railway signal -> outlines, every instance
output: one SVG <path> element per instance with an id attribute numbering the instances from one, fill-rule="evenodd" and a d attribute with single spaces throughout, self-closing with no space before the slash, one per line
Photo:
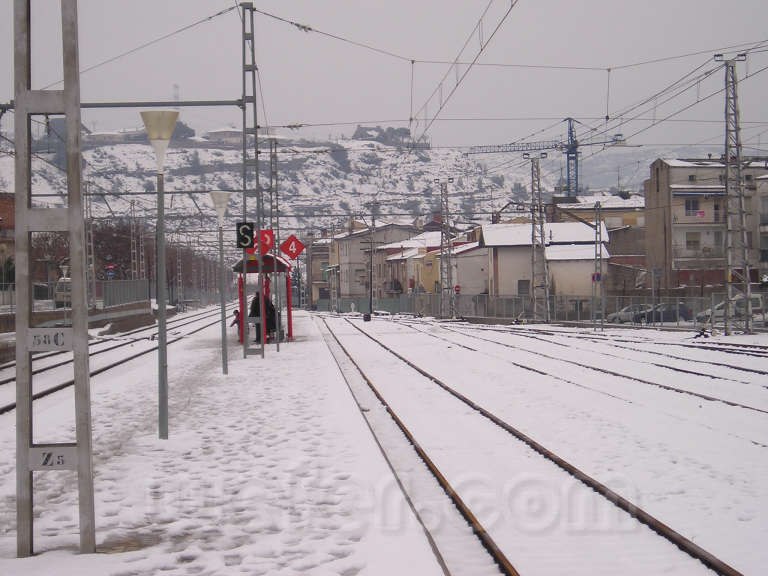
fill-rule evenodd
<path id="1" fill-rule="evenodd" d="M 266 254 L 271 251 L 274 245 L 274 231 L 270 229 L 262 229 L 261 232 L 260 246 L 261 254 Z"/>
<path id="2" fill-rule="evenodd" d="M 296 259 L 301 253 L 305 249 L 305 245 L 297 238 L 292 233 L 280 246 L 280 250 L 287 255 L 292 259 Z"/>
<path id="3" fill-rule="evenodd" d="M 259 244 L 259 248 L 262 255 L 270 252 L 274 244 L 274 231 L 270 229 L 261 229 L 261 240 Z M 247 253 L 252 255 L 256 253 L 256 246 L 252 246 L 246 250 Z"/>
<path id="4" fill-rule="evenodd" d="M 237 248 L 252 248 L 254 245 L 254 224 L 251 222 L 236 222 Z"/>

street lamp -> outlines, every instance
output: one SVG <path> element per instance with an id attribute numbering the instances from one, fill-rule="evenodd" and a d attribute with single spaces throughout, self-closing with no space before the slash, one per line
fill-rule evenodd
<path id="1" fill-rule="evenodd" d="M 220 274 L 220 298 L 221 320 L 221 335 L 222 373 L 226 375 L 228 373 L 227 362 L 226 316 L 225 308 L 226 307 L 224 258 L 223 251 L 223 221 L 226 211 L 230 192 L 224 191 L 211 191 L 210 194 L 217 213 L 218 229 L 219 258 Z M 239 321 L 243 322 L 243 318 Z"/>
<path id="2" fill-rule="evenodd" d="M 157 165 L 157 181 L 156 270 L 156 297 L 158 309 L 158 375 L 159 411 L 158 417 L 159 427 L 159 439 L 168 439 L 168 394 L 167 371 L 166 326 L 166 287 L 164 221 L 164 182 L 163 167 L 165 155 L 173 132 L 178 115 L 178 111 L 144 111 L 140 113 L 149 139 L 154 149 Z"/>

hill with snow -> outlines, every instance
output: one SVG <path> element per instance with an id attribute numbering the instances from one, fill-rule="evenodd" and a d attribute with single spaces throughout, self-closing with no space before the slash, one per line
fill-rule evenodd
<path id="1" fill-rule="evenodd" d="M 517 154 L 466 155 L 454 148 L 409 149 L 398 130 L 359 127 L 351 139 L 321 142 L 285 136 L 277 136 L 278 176 L 277 184 L 281 230 L 295 232 L 332 227 L 353 216 L 364 217 L 375 210 L 382 217 L 424 219 L 439 210 L 440 182 L 453 177 L 449 187 L 452 212 L 459 221 L 489 221 L 491 212 L 512 200 L 527 201 L 531 166 Z M 239 145 L 230 141 L 188 137 L 172 142 L 166 157 L 167 230 L 172 237 L 213 235 L 216 219 L 208 190 L 231 190 L 226 227 L 242 219 L 242 153 Z M 147 142 L 106 143 L 85 137 L 84 142 L 85 176 L 92 199 L 92 214 L 97 218 L 118 218 L 130 216 L 132 202 L 136 215 L 152 223 L 156 209 L 154 152 Z M 657 157 L 691 156 L 702 151 L 665 150 L 657 148 L 615 148 L 586 159 L 581 166 L 581 184 L 585 190 L 615 186 L 637 190 L 648 173 L 648 165 Z M 63 158 L 61 151 L 37 144 L 33 162 L 35 203 L 54 205 L 63 203 L 65 194 L 63 172 L 54 166 Z M 542 185 L 548 197 L 560 179 L 563 160 L 554 152 L 542 164 Z M 13 156 L 0 154 L 0 188 L 13 189 Z M 270 184 L 268 143 L 260 139 L 260 185 L 266 189 Z M 255 217 L 256 199 L 247 198 L 248 220 Z M 255 190 L 256 183 L 251 175 L 247 188 Z M 269 208 L 269 190 L 265 191 L 267 219 Z M 584 153 L 590 155 L 595 151 L 585 148 Z"/>

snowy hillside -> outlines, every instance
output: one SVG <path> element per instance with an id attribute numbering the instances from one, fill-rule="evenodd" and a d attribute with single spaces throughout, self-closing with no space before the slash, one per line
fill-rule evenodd
<path id="1" fill-rule="evenodd" d="M 380 129 L 357 129 L 356 138 L 330 142 L 315 142 L 278 136 L 278 183 L 281 230 L 292 232 L 329 227 L 343 222 L 350 216 L 371 214 L 373 202 L 379 202 L 378 213 L 383 216 L 426 218 L 439 209 L 439 179 L 454 178 L 449 187 L 452 208 L 458 220 L 490 220 L 490 212 L 512 199 L 526 200 L 530 177 L 530 165 L 517 154 L 465 155 L 458 149 L 413 150 L 387 142 Z M 238 145 L 193 138 L 172 142 L 166 158 L 167 228 L 171 234 L 213 237 L 215 214 L 207 190 L 233 190 L 230 199 L 227 228 L 242 217 L 242 175 L 241 151 Z M 98 218 L 118 218 L 130 215 L 130 202 L 134 200 L 136 215 L 152 221 L 156 210 L 154 155 L 149 144 L 130 143 L 85 147 L 86 179 L 93 198 L 93 214 Z M 617 148 L 586 159 L 581 165 L 582 187 L 607 187 L 620 185 L 636 190 L 647 176 L 648 164 L 659 156 L 675 156 L 675 151 L 644 148 Z M 39 149 L 33 163 L 33 194 L 40 194 L 39 203 L 60 204 L 64 190 L 62 172 L 42 159 L 57 163 L 57 153 Z M 549 196 L 560 178 L 563 161 L 557 152 L 542 162 L 542 186 Z M 13 156 L 0 154 L 0 188 L 13 189 Z M 263 187 L 269 186 L 268 144 L 262 139 L 260 179 Z M 248 198 L 249 220 L 255 216 L 255 199 Z M 256 187 L 252 175 L 249 188 Z"/>

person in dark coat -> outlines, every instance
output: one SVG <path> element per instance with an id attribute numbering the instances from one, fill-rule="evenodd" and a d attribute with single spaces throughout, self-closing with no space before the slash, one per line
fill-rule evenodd
<path id="1" fill-rule="evenodd" d="M 266 319 L 265 317 L 268 337 L 269 339 L 273 339 L 276 331 L 276 312 L 274 304 L 269 300 L 265 300 Z"/>
<path id="2" fill-rule="evenodd" d="M 249 313 L 249 317 L 258 317 L 260 313 L 259 293 L 257 293 L 252 300 Z"/>
<path id="3" fill-rule="evenodd" d="M 254 296 L 252 300 L 249 313 L 249 317 L 253 317 L 258 318 L 260 315 L 260 310 L 259 293 L 257 292 Z M 261 341 L 261 333 L 262 331 L 260 327 L 257 327 L 254 341 L 258 343 Z"/>

